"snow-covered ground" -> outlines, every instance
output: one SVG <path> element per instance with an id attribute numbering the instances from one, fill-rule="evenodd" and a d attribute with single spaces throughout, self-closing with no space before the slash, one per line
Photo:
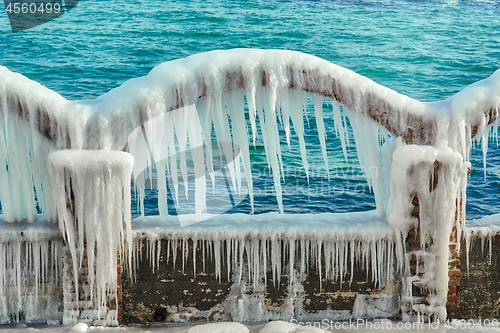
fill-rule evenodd
<path id="1" fill-rule="evenodd" d="M 455 320 L 442 323 L 397 322 L 384 319 L 372 321 L 367 321 L 360 319 L 349 322 L 334 322 L 326 319 L 320 322 L 286 322 L 278 321 L 266 323 L 219 323 L 180 325 L 171 326 L 167 325 L 107 328 L 99 327 L 89 327 L 79 324 L 75 326 L 26 326 L 22 324 L 0 327 L 1 331 L 10 333 L 37 332 L 70 332 L 117 333 L 159 332 L 170 333 L 322 333 L 340 331 L 356 331 L 360 333 L 371 332 L 378 332 L 382 333 L 391 332 L 398 333 L 403 332 L 438 333 L 462 331 L 471 333 L 486 332 L 500 332 L 500 323 L 497 319 L 469 320 Z"/>

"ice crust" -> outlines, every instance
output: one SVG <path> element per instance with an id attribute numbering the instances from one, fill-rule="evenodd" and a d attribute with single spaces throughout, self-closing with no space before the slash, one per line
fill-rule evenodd
<path id="1" fill-rule="evenodd" d="M 99 287 L 95 296 L 98 304 L 105 302 L 106 286 L 116 289 L 116 270 L 111 271 L 117 257 L 116 248 L 126 253 L 124 246 L 131 247 L 129 187 L 133 158 L 120 150 L 130 150 L 136 162 L 134 176 L 144 210 L 144 184 L 140 173 L 158 170 L 159 208 L 161 219 L 168 219 L 166 200 L 165 171 L 172 175 L 175 197 L 180 196 L 179 187 L 189 184 L 185 151 L 200 148 L 202 153 L 193 157 L 196 173 L 195 212 L 198 219 L 206 212 L 207 178 L 214 180 L 212 141 L 219 145 L 227 162 L 231 184 L 234 189 L 240 188 L 243 174 L 247 182 L 250 199 L 253 205 L 253 189 L 249 145 L 261 139 L 274 183 L 279 212 L 283 212 L 281 185 L 283 178 L 280 132 L 284 131 L 288 145 L 292 135 L 297 135 L 304 168 L 308 176 L 308 159 L 304 135 L 306 96 L 312 99 L 323 160 L 328 169 L 326 141 L 333 131 L 338 134 L 345 157 L 349 144 L 347 117 L 351 123 L 357 153 L 375 197 L 377 218 L 371 220 L 387 219 L 396 232 L 398 268 L 402 269 L 406 260 L 402 244 L 408 230 L 417 223 L 410 215 L 412 197 L 417 196 L 420 201 L 422 250 L 431 239 L 434 258 L 426 263 L 436 273 L 419 282 L 432 290 L 428 308 L 413 308 L 437 319 L 445 318 L 445 270 L 449 232 L 455 226 L 459 229 L 465 217 L 465 210 L 455 219 L 455 208 L 459 199 L 465 204 L 466 173 L 471 146 L 476 138 L 481 141 L 485 164 L 490 130 L 497 134 L 500 103 L 500 70 L 443 101 L 424 103 L 398 93 L 351 71 L 314 56 L 292 51 L 239 49 L 204 53 L 158 65 L 146 76 L 133 79 L 94 100 L 70 101 L 19 74 L 0 66 L 0 204 L 5 222 L 35 222 L 40 212 L 50 221 L 57 221 L 71 250 L 73 261 L 81 266 L 84 237 L 89 247 L 97 249 L 95 281 Z M 232 242 L 224 242 L 237 261 L 236 253 L 247 246 L 238 241 L 241 234 L 228 228 L 212 239 L 214 248 L 222 246 L 222 240 L 234 237 Z M 356 239 L 341 232 L 327 253 L 354 252 Z M 248 251 L 272 250 L 275 239 L 271 231 L 268 240 L 248 246 Z M 193 228 L 179 231 L 179 238 L 191 237 L 198 232 L 207 235 L 209 231 Z M 319 256 L 329 240 L 316 238 L 314 247 Z M 334 118 L 335 128 L 325 129 L 323 120 L 325 116 Z M 324 115 L 322 109 L 325 102 L 333 105 L 333 115 Z M 256 269 L 270 258 L 254 255 Z M 273 262 L 279 255 L 270 254 L 273 273 L 282 266 Z M 436 189 L 428 190 L 429 179 L 438 176 Z M 291 255 L 296 245 L 292 227 L 289 245 Z M 369 241 L 370 236 L 360 231 L 358 243 Z M 144 140 L 130 140 L 139 132 L 144 134 Z M 374 272 L 386 271 L 381 265 Z M 370 264 L 382 265 L 378 259 Z M 74 199 L 67 196 L 73 189 Z M 110 272 L 105 279 L 101 272 Z"/>

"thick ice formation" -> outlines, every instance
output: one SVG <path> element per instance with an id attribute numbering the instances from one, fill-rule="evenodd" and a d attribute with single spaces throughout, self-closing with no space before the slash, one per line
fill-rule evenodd
<path id="1" fill-rule="evenodd" d="M 460 235 L 465 216 L 465 205 L 459 205 L 465 198 L 467 179 L 467 171 L 470 166 L 470 162 L 464 162 L 462 155 L 448 147 L 406 145 L 399 139 L 394 152 L 391 170 L 391 195 L 389 199 L 388 220 L 399 234 L 397 252 L 400 268 L 405 262 L 406 276 L 403 280 L 403 300 L 412 303 L 412 285 L 420 286 L 429 290 L 427 298 L 429 305 L 414 305 L 413 309 L 437 320 L 446 320 L 446 304 L 448 288 L 448 279 L 449 239 L 453 227 L 457 227 L 457 234 Z M 420 239 L 421 249 L 410 253 L 403 254 L 404 241 L 411 227 L 420 227 Z M 416 256 L 417 266 L 422 266 L 423 276 L 418 276 L 418 268 L 415 276 L 409 276 L 409 256 Z M 417 196 L 419 202 L 420 216 L 419 221 L 411 215 L 414 207 L 411 200 Z M 463 210 L 456 214 L 460 206 Z"/>
<path id="2" fill-rule="evenodd" d="M 310 55 L 290 51 L 238 49 L 205 53 L 158 65 L 146 76 L 131 80 L 94 100 L 72 102 L 20 75 L 0 66 L 0 202 L 6 222 L 35 221 L 39 209 L 52 221 L 57 215 L 74 259 L 82 260 L 75 247 L 82 248 L 84 231 L 89 242 L 100 248 L 100 239 L 91 226 L 105 227 L 95 221 L 105 221 L 111 213 L 117 226 L 123 217 L 120 204 L 113 208 L 98 201 L 99 183 L 86 181 L 99 174 L 107 180 L 120 179 L 119 183 L 113 183 L 114 195 L 118 196 L 120 185 L 126 192 L 128 158 L 123 159 L 124 167 L 116 167 L 117 177 L 110 177 L 106 169 L 98 168 L 91 172 L 89 160 L 77 165 L 71 159 L 86 156 L 76 152 L 71 158 L 52 158 L 56 182 L 49 182 L 47 157 L 55 148 L 129 150 L 150 174 L 154 166 L 158 171 L 159 207 L 162 217 L 167 217 L 165 172 L 172 174 L 175 194 L 178 198 L 179 172 L 185 187 L 187 171 L 185 151 L 201 149 L 194 159 L 196 177 L 195 212 L 199 216 L 206 208 L 206 173 L 213 180 L 212 140 L 220 145 L 229 167 L 233 188 L 240 186 L 242 176 L 239 164 L 243 165 L 251 200 L 253 192 L 249 145 L 258 138 L 264 142 L 266 156 L 273 178 L 279 209 L 282 213 L 281 184 L 283 173 L 280 138 L 280 131 L 284 130 L 289 145 L 292 129 L 298 137 L 304 167 L 307 175 L 308 166 L 304 132 L 305 91 L 311 94 L 323 159 L 328 168 L 325 144 L 329 134 L 334 131 L 339 135 L 344 155 L 348 145 L 346 116 L 352 125 L 358 156 L 367 173 L 369 185 L 373 188 L 379 216 L 387 216 L 392 225 L 404 235 L 414 220 L 408 220 L 411 196 L 417 194 L 421 204 L 422 242 L 433 241 L 437 264 L 444 264 L 446 241 L 437 241 L 438 235 L 444 238 L 453 222 L 454 200 L 465 197 L 465 171 L 473 138 L 481 138 L 483 151 L 486 156 L 490 123 L 496 134 L 500 104 L 500 71 L 443 101 L 424 103 L 397 93 L 351 71 Z M 443 319 L 443 276 L 440 270 L 427 283 L 435 292 L 429 313 Z M 70 183 L 73 188 L 79 235 L 75 234 L 71 216 L 66 208 Z M 424 190 L 435 161 L 443 164 L 438 169 L 439 182 L 435 191 Z M 324 128 L 322 105 L 326 102 L 333 105 L 334 129 Z M 123 246 L 123 231 L 119 236 L 109 227 L 111 241 L 107 250 Z M 408 144 L 426 145 L 397 147 L 388 132 Z M 143 141 L 129 140 L 136 130 L 146 135 Z M 82 208 L 82 204 L 100 207 L 90 212 Z M 70 170 L 71 184 L 65 177 L 64 167 Z M 436 203 L 448 208 L 445 213 L 440 213 Z M 88 193 L 96 193 L 96 197 L 88 199 Z M 408 179 L 408 173 L 413 167 L 414 173 Z M 161 127 L 155 121 L 162 118 Z M 102 290 L 97 297 L 102 301 Z"/>
<path id="3" fill-rule="evenodd" d="M 98 313 L 106 304 L 108 294 L 116 295 L 117 285 L 117 261 L 119 253 L 122 262 L 126 263 L 132 246 L 130 203 L 130 180 L 133 164 L 133 159 L 131 155 L 124 152 L 100 150 L 96 151 L 74 150 L 61 150 L 51 153 L 48 158 L 49 169 L 60 230 L 63 232 L 64 239 L 70 250 L 73 263 L 75 286 L 78 292 L 78 274 L 82 266 L 82 262 L 85 256 L 88 260 L 89 297 L 98 307 Z"/>

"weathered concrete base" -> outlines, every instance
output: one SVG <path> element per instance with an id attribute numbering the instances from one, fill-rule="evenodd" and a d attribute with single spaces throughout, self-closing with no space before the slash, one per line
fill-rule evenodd
<path id="1" fill-rule="evenodd" d="M 467 267 L 467 255 L 465 241 L 462 241 L 460 260 L 460 284 L 457 288 L 458 304 L 458 312 L 452 317 L 461 319 L 478 318 L 496 318 L 500 317 L 500 235 L 495 236 L 482 240 L 478 237 L 471 237 L 471 249 L 469 255 L 469 267 Z M 489 243 L 491 239 L 491 257 L 490 258 Z M 484 248 L 482 244 L 484 241 Z"/>

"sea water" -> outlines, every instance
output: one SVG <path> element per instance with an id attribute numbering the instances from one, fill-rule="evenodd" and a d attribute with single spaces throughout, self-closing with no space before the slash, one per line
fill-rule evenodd
<path id="1" fill-rule="evenodd" d="M 467 85 L 484 78 L 500 67 L 500 5 L 494 1 L 274 1 L 158 1 L 101 1 L 83 0 L 71 11 L 55 20 L 23 32 L 12 33 L 5 11 L 0 10 L 0 64 L 21 73 L 70 99 L 92 99 L 132 78 L 146 74 L 159 63 L 214 49 L 246 48 L 283 49 L 296 50 L 316 55 L 353 70 L 397 91 L 424 101 L 444 99 Z M 343 212 L 375 209 L 375 202 L 356 158 L 355 148 L 351 146 L 349 162 L 345 162 L 341 152 L 340 142 L 333 133 L 333 121 L 326 119 L 330 180 L 322 160 L 312 104 L 306 124 L 306 139 L 312 175 L 308 183 L 301 165 L 297 142 L 292 142 L 292 149 L 284 152 L 284 210 L 288 213 Z M 472 151 L 472 172 L 469 179 L 467 198 L 467 218 L 472 219 L 500 212 L 495 199 L 500 187 L 500 152 L 495 142 L 490 147 L 485 181 L 483 176 L 481 147 Z M 252 149 L 256 214 L 278 210 L 263 145 L 258 143 Z M 147 192 L 145 214 L 158 215 L 155 190 Z M 227 212 L 250 212 L 249 198 L 245 198 Z M 139 214 L 135 207 L 134 217 Z"/>

